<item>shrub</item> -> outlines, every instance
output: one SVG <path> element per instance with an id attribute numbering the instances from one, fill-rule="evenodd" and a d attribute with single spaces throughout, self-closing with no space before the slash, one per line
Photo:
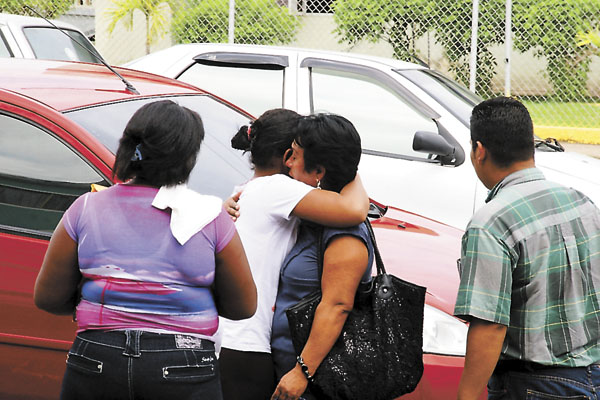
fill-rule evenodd
<path id="1" fill-rule="evenodd" d="M 300 22 L 297 17 L 289 13 L 286 7 L 279 6 L 275 0 L 236 0 L 234 39 L 235 43 L 250 44 L 285 44 L 291 42 L 295 37 Z M 204 0 L 190 9 L 184 8 L 183 12 L 177 13 L 174 18 L 173 29 L 175 40 L 179 43 L 203 43 L 207 42 L 226 43 L 228 39 L 228 20 L 229 10 L 227 1 Z"/>

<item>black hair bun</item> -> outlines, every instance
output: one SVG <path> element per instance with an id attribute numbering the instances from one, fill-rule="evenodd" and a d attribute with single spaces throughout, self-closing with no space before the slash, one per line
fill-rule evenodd
<path id="1" fill-rule="evenodd" d="M 248 133 L 249 127 L 250 126 L 244 125 L 238 131 L 231 140 L 231 144 L 232 148 L 239 150 L 247 151 L 251 150 L 250 149 L 251 144 Z"/>

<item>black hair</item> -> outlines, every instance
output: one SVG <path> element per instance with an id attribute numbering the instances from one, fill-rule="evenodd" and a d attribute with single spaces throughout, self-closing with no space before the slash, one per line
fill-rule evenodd
<path id="1" fill-rule="evenodd" d="M 146 104 L 136 111 L 127 124 L 120 140 L 114 163 L 113 176 L 117 176 L 122 182 L 136 177 L 153 186 L 171 186 L 187 181 L 196 161 L 200 146 L 204 138 L 204 130 L 201 118 L 197 113 L 170 100 L 163 100 Z"/>
<path id="2" fill-rule="evenodd" d="M 321 188 L 338 192 L 347 184 L 355 178 L 361 156 L 361 139 L 353 124 L 342 116 L 331 114 L 318 114 L 304 117 L 299 120 L 295 141 L 304 150 L 304 168 L 308 173 L 321 166 L 325 168 L 325 174 L 321 182 Z"/>
<path id="3" fill-rule="evenodd" d="M 271 167 L 274 158 L 278 159 L 283 157 L 285 152 L 290 148 L 295 136 L 295 129 L 297 125 L 297 121 L 300 115 L 292 110 L 279 108 L 269 110 L 264 113 L 249 126 L 243 125 L 231 140 L 231 145 L 234 149 L 250 151 L 252 163 L 257 167 L 262 168 Z"/>
<path id="4" fill-rule="evenodd" d="M 534 144 L 533 124 L 528 110 L 522 103 L 515 99 L 504 97 L 498 97 L 481 102 L 473 109 L 470 121 L 470 128 L 472 145 L 475 150 L 478 140 L 487 149 L 493 162 L 500 167 L 505 168 L 518 161 L 526 161 L 534 158 L 535 149 Z"/>

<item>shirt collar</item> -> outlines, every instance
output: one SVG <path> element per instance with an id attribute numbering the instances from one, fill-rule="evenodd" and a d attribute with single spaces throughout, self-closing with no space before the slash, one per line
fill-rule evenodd
<path id="1" fill-rule="evenodd" d="M 503 188 L 512 186 L 528 182 L 540 180 L 544 180 L 545 178 L 542 172 L 538 168 L 532 167 L 534 168 L 529 168 L 520 170 L 512 173 L 507 176 L 493 187 L 488 193 L 488 195 L 485 201 L 487 203 L 493 199 L 499 192 Z"/>

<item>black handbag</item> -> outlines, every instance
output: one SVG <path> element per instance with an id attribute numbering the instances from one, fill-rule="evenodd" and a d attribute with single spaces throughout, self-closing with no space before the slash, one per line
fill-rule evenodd
<path id="1" fill-rule="evenodd" d="M 377 274 L 369 284 L 361 283 L 357 291 L 353 308 L 346 321 L 341 334 L 328 354 L 314 373 L 309 385 L 310 392 L 319 399 L 346 400 L 389 400 L 413 391 L 417 385 L 423 373 L 422 347 L 423 343 L 423 319 L 426 288 L 411 283 L 386 273 L 371 226 L 367 219 L 366 224 L 373 244 L 377 268 Z M 309 336 L 315 311 L 321 300 L 321 291 L 318 290 L 303 298 L 295 305 L 286 310 L 292 341 L 296 352 L 299 356 Z M 323 252 L 322 234 L 318 245 L 319 282 L 322 275 Z"/>

